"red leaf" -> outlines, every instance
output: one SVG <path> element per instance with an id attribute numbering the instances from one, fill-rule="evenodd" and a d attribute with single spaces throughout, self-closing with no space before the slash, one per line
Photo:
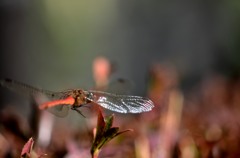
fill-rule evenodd
<path id="1" fill-rule="evenodd" d="M 21 157 L 25 157 L 26 155 L 30 155 L 30 153 L 32 150 L 32 149 L 34 142 L 32 136 L 24 146 L 21 153 Z"/>

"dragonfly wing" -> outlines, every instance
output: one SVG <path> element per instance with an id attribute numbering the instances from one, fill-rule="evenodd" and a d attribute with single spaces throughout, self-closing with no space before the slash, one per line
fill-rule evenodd
<path id="1" fill-rule="evenodd" d="M 109 110 L 121 113 L 138 113 L 150 111 L 154 106 L 153 102 L 147 98 L 142 97 L 138 96 L 123 95 L 119 95 L 105 92 L 97 91 L 88 91 L 93 94 L 93 98 L 92 101 Z"/>
<path id="2" fill-rule="evenodd" d="M 105 91 L 110 93 L 125 94 L 129 94 L 133 85 L 130 81 L 130 80 L 119 78 L 118 79 L 111 81 L 110 82 L 107 86 L 101 87 L 97 87 L 97 90 L 101 91 Z"/>
<path id="3" fill-rule="evenodd" d="M 3 87 L 5 87 L 11 90 L 24 95 L 33 96 L 45 95 L 51 98 L 61 98 L 64 94 L 65 96 L 65 92 L 54 92 L 46 90 L 45 90 L 28 85 L 11 79 L 2 79 L 4 80 L 0 80 L 0 85 Z"/>
<path id="4" fill-rule="evenodd" d="M 59 105 L 54 107 L 48 108 L 47 112 L 48 111 L 56 116 L 60 117 L 64 117 L 67 116 L 69 109 L 69 105 Z"/>
<path id="5" fill-rule="evenodd" d="M 8 79 L 2 79 L 4 80 L 0 80 L 0 86 L 5 87 L 11 90 L 24 95 L 31 96 L 32 96 L 39 101 L 37 102 L 43 102 L 39 100 L 46 100 L 45 96 L 46 96 L 50 99 L 58 99 L 65 98 L 70 92 L 70 90 L 65 91 L 61 92 L 54 92 L 46 90 L 45 90 L 28 85 L 14 80 Z M 67 115 L 69 110 L 69 106 L 65 105 L 58 105 L 60 106 L 53 107 L 48 110 L 50 112 L 57 116 L 62 117 L 66 116 Z"/>

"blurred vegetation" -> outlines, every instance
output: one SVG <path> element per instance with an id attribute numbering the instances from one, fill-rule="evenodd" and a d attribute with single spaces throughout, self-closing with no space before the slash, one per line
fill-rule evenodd
<path id="1" fill-rule="evenodd" d="M 202 0 L 190 1 L 132 1 L 76 1 L 53 0 L 33 1 L 12 1 L 4 0 L 0 2 L 1 22 L 0 28 L 2 47 L 0 56 L 1 62 L 0 66 L 1 78 L 9 77 L 42 88 L 52 90 L 59 90 L 78 87 L 91 89 L 96 85 L 104 86 L 113 78 L 123 77 L 131 80 L 135 85 L 134 90 L 130 93 L 148 97 L 156 104 L 152 112 L 135 115 L 129 115 L 115 114 L 115 125 L 123 130 L 131 128 L 135 132 L 129 132 L 114 139 L 104 146 L 98 157 L 134 157 L 139 158 L 172 157 L 209 157 L 215 158 L 230 157 L 239 157 L 240 139 L 240 117 L 240 45 L 240 2 L 235 0 L 223 1 L 206 1 Z M 93 130 L 96 126 L 96 114 L 94 109 L 81 109 L 87 118 L 83 118 L 76 113 L 72 112 L 65 118 L 58 118 L 46 112 L 40 113 L 35 102 L 17 97 L 1 87 L 0 92 L 0 146 L 0 157 L 19 157 L 24 145 L 30 137 L 34 137 L 34 150 L 38 153 L 46 153 L 48 157 L 91 157 L 90 150 Z M 96 74 L 92 64 L 100 56 L 105 56 L 114 71 L 103 77 L 107 78 L 107 81 L 100 81 Z M 131 86 L 121 86 L 127 89 Z M 107 114 L 112 114 L 108 111 L 103 112 Z"/>

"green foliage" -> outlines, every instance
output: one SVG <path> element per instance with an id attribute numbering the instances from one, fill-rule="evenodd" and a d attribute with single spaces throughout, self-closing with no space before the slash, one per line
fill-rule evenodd
<path id="1" fill-rule="evenodd" d="M 104 118 L 101 111 L 99 110 L 98 116 L 98 120 L 97 124 L 96 133 L 92 144 L 91 151 L 92 157 L 97 158 L 100 150 L 103 146 L 104 145 L 117 136 L 128 131 L 133 131 L 130 129 L 123 131 L 119 132 L 119 128 L 117 127 L 112 127 L 113 122 L 114 118 L 114 115 L 109 116 L 104 119 Z"/>

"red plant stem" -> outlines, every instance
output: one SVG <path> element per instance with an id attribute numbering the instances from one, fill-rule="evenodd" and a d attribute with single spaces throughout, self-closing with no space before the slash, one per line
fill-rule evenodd
<path id="1" fill-rule="evenodd" d="M 92 156 L 92 158 L 98 158 L 99 156 L 99 152 L 101 151 L 97 149 Z"/>

